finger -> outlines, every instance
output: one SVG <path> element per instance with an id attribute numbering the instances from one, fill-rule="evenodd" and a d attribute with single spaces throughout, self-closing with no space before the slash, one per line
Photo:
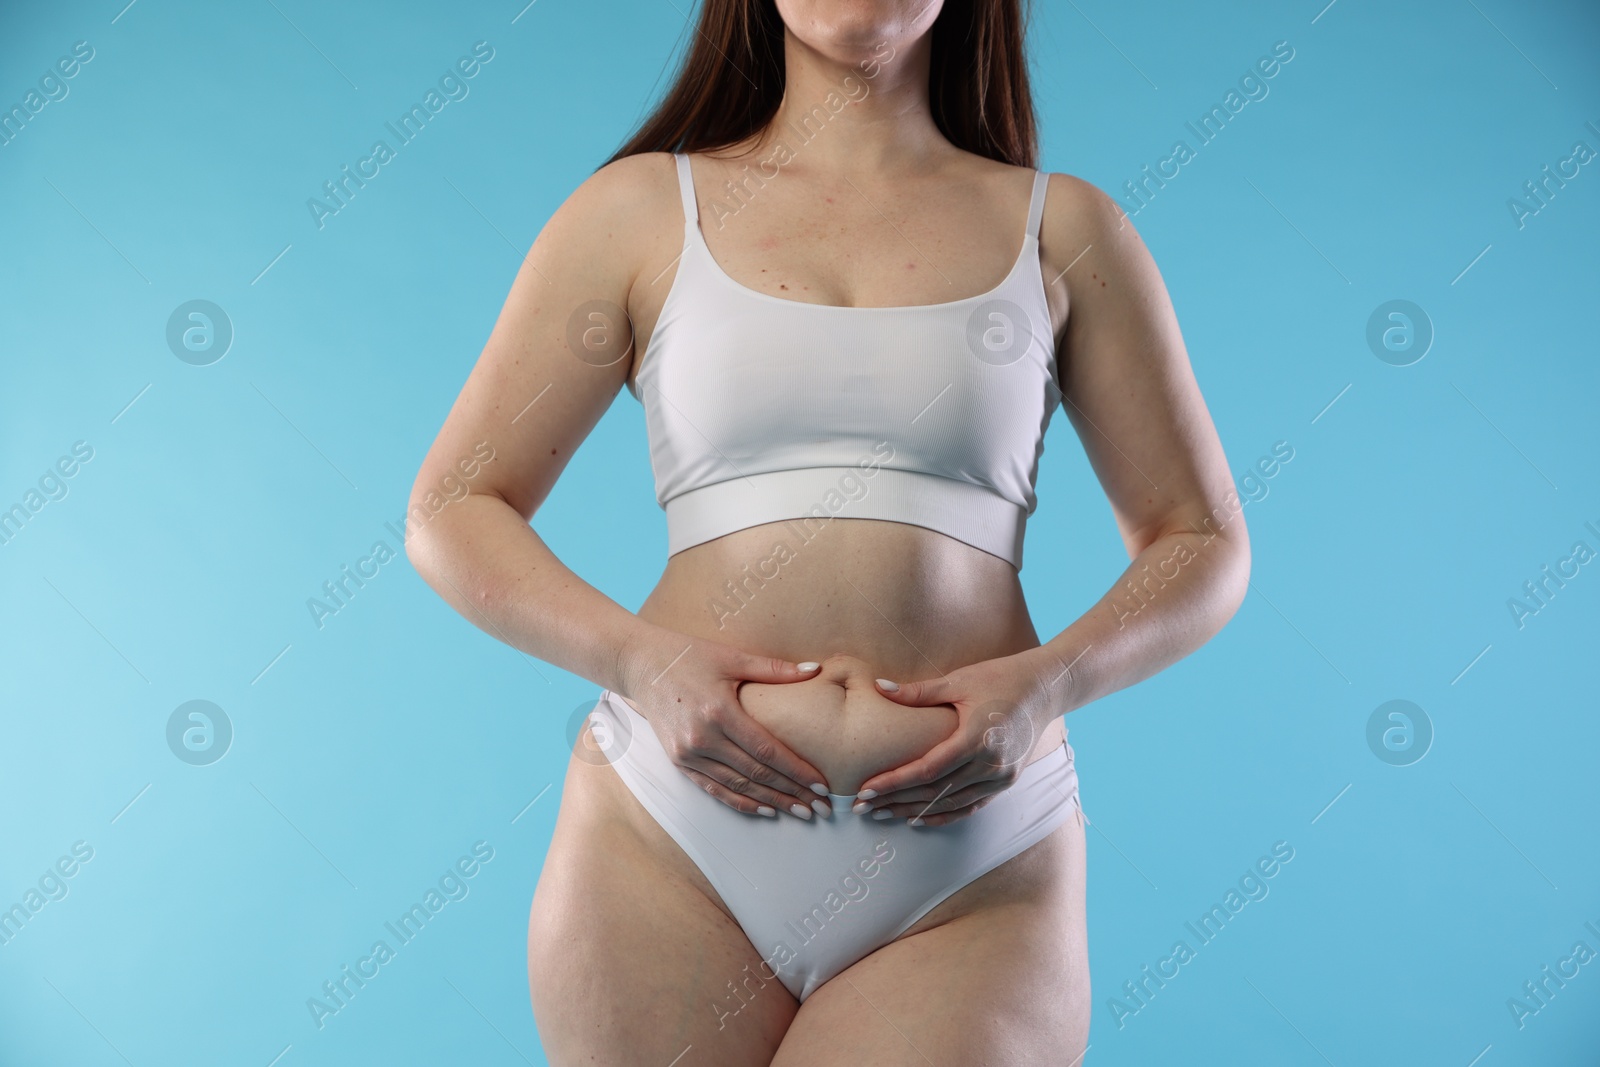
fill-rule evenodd
<path id="1" fill-rule="evenodd" d="M 962 790 L 986 781 L 994 781 L 997 776 L 985 774 L 971 765 L 967 765 L 951 775 L 924 786 L 908 789 L 862 801 L 856 801 L 853 807 L 865 805 L 862 810 L 877 810 L 883 808 L 917 807 L 944 800 Z"/>
<path id="2" fill-rule="evenodd" d="M 801 664 L 775 657 L 745 656 L 737 663 L 735 672 L 739 679 L 761 683 L 784 683 L 814 677 L 820 668 L 819 663 L 809 661 Z"/>
<path id="3" fill-rule="evenodd" d="M 763 804 L 745 795 L 732 791 L 701 772 L 680 765 L 679 769 L 697 785 L 713 797 L 728 806 L 741 813 L 776 818 L 777 808 L 771 805 Z"/>
<path id="4" fill-rule="evenodd" d="M 942 825 L 967 817 L 987 803 L 1006 787 L 1005 783 L 988 780 L 946 792 L 937 798 L 907 803 L 898 803 L 874 809 L 869 817 L 879 819 L 881 812 L 886 812 L 881 819 L 904 818 L 912 825 Z"/>
<path id="5" fill-rule="evenodd" d="M 821 813 L 825 805 L 831 817 L 831 804 L 814 795 L 810 801 L 800 800 L 755 782 L 734 767 L 709 757 L 701 757 L 692 761 L 691 768 L 733 794 L 750 798 L 757 803 L 808 821 L 814 812 Z"/>
<path id="6" fill-rule="evenodd" d="M 894 801 L 897 793 L 903 790 L 920 788 L 938 782 L 972 761 L 974 755 L 972 742 L 958 733 L 946 739 L 915 760 L 873 776 L 863 782 L 857 794 L 858 799 L 868 800 L 879 797 Z"/>
<path id="7" fill-rule="evenodd" d="M 752 760 L 754 766 L 761 768 L 761 772 L 751 771 L 751 777 L 778 790 L 788 792 L 805 803 L 829 793 L 826 779 L 816 767 L 799 756 L 740 707 L 724 728 L 725 735 Z"/>
<path id="8" fill-rule="evenodd" d="M 702 757 L 705 764 L 701 769 L 734 791 L 759 798 L 765 803 L 804 819 L 809 818 L 812 811 L 828 817 L 832 815 L 831 802 L 808 788 L 794 794 L 782 792 L 774 783 L 780 779 L 771 768 L 758 763 L 746 751 L 729 742 Z"/>
<path id="9" fill-rule="evenodd" d="M 876 679 L 876 689 L 879 694 L 904 706 L 921 707 L 952 703 L 957 699 L 956 687 L 951 683 L 949 674 L 939 677 L 912 682 L 898 682 L 887 679 Z"/>
<path id="10" fill-rule="evenodd" d="M 857 802 L 853 807 L 860 807 L 863 811 L 888 809 L 898 811 L 914 809 L 927 809 L 930 804 L 941 804 L 949 797 L 984 779 L 982 775 L 970 773 L 970 768 L 966 768 L 969 773 L 958 773 L 921 787 L 898 791 L 894 794 Z"/>
<path id="11" fill-rule="evenodd" d="M 921 818 L 918 823 L 908 819 L 908 824 L 917 826 L 934 827 L 946 825 L 968 818 L 994 800 L 996 793 L 991 793 L 981 797 L 962 807 L 946 812 L 934 812 L 912 818 Z"/>
<path id="12" fill-rule="evenodd" d="M 1013 783 L 1020 774 L 1021 763 L 1002 764 L 985 758 L 985 749 L 969 754 L 971 759 L 926 785 L 908 787 L 878 795 L 868 801 L 874 808 L 892 804 L 927 802 L 937 797 L 946 796 L 973 785 L 985 782 L 998 782 L 1003 789 Z"/>
<path id="13" fill-rule="evenodd" d="M 932 804 L 931 810 L 943 810 L 952 805 L 951 797 L 963 798 L 1002 791 L 1015 783 L 1019 776 L 1019 768 L 997 767 L 975 758 L 951 773 L 923 786 L 911 787 L 858 802 L 851 809 L 859 813 L 886 808 L 901 812 L 908 807 L 925 807 Z M 962 800 L 953 802 L 959 807 Z"/>

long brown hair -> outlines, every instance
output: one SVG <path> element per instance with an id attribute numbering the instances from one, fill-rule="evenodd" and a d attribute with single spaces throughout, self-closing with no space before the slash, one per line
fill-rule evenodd
<path id="1" fill-rule="evenodd" d="M 706 151 L 734 144 L 761 130 L 773 117 L 785 91 L 784 27 L 773 0 L 704 0 L 690 49 L 670 90 L 638 129 L 606 163 L 638 153 Z M 930 106 L 937 128 L 958 148 L 1017 166 L 1035 168 L 1037 156 L 1036 123 L 1024 49 L 1026 17 L 1021 0 L 947 0 L 931 29 Z"/>

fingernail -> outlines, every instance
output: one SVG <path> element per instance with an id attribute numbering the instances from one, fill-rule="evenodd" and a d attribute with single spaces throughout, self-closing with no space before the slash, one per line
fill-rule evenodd
<path id="1" fill-rule="evenodd" d="M 915 827 L 924 825 L 924 821 L 922 817 L 918 816 L 908 820 L 908 825 Z"/>
<path id="2" fill-rule="evenodd" d="M 872 812 L 872 816 L 874 819 L 879 820 L 890 818 L 894 815 L 889 809 L 879 809 Z"/>
<path id="3" fill-rule="evenodd" d="M 797 803 L 791 806 L 789 810 L 797 817 L 808 820 L 812 817 L 812 811 L 808 806 Z"/>
<path id="4" fill-rule="evenodd" d="M 876 679 L 877 684 L 886 691 L 895 692 L 900 688 L 898 683 L 885 679 Z"/>
<path id="5" fill-rule="evenodd" d="M 775 817 L 776 811 L 774 807 L 762 805 L 757 808 L 757 813 L 762 816 L 771 817 Z"/>
<path id="6" fill-rule="evenodd" d="M 828 791 L 827 786 L 821 783 L 813 783 L 810 787 L 812 790 L 822 796 L 828 796 Z"/>
<path id="7" fill-rule="evenodd" d="M 871 810 L 869 805 L 863 801 L 858 801 L 851 809 L 852 813 L 861 814 Z"/>
<path id="8" fill-rule="evenodd" d="M 812 802 L 812 808 L 820 815 L 827 817 L 831 817 L 832 811 L 831 805 L 821 799 L 817 799 Z"/>
<path id="9" fill-rule="evenodd" d="M 878 794 L 876 790 L 868 789 L 859 791 L 856 798 L 859 800 L 866 800 L 876 797 Z"/>
<path id="10" fill-rule="evenodd" d="M 819 668 L 820 664 L 818 662 L 810 661 L 798 663 L 797 667 L 800 671 L 805 672 L 811 671 Z"/>

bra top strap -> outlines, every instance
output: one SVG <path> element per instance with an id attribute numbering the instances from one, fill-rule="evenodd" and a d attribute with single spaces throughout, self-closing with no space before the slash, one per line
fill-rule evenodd
<path id="1" fill-rule="evenodd" d="M 688 155 L 684 153 L 674 153 L 676 163 L 685 222 L 685 232 L 688 239 L 693 239 L 698 230 L 698 209 Z"/>
<path id="2" fill-rule="evenodd" d="M 1037 239 L 1042 219 L 1043 208 L 1048 181 L 1048 173 L 1040 170 L 1036 172 L 1031 197 L 1027 222 L 1027 234 Z"/>

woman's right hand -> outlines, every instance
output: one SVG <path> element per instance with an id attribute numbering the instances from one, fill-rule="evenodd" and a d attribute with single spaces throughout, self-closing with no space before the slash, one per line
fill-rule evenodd
<path id="1" fill-rule="evenodd" d="M 633 646 L 622 673 L 627 692 L 616 692 L 648 721 L 664 749 L 680 770 L 718 800 L 742 813 L 773 816 L 780 810 L 808 820 L 814 811 L 832 816 L 823 775 L 744 711 L 737 696 L 740 685 L 746 681 L 775 684 L 807 680 L 817 675 L 818 663 L 797 664 L 773 657 L 751 655 L 726 644 L 664 630 L 658 638 Z"/>

